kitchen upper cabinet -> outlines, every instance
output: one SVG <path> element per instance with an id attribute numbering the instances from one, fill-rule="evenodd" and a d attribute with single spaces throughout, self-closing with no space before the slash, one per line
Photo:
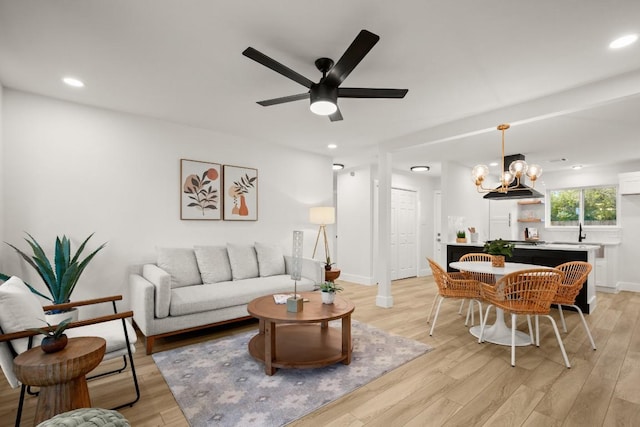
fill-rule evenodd
<path id="1" fill-rule="evenodd" d="M 619 174 L 619 193 L 622 195 L 640 194 L 640 172 L 631 172 L 629 173 L 623 173 Z"/>
<path id="2" fill-rule="evenodd" d="M 516 240 L 518 235 L 518 225 L 517 221 L 518 207 L 516 200 L 489 200 L 489 240 L 501 238 L 505 240 Z"/>

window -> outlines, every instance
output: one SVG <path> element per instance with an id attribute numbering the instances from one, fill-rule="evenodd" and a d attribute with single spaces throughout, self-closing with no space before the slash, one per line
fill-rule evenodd
<path id="1" fill-rule="evenodd" d="M 588 226 L 617 226 L 617 187 L 605 187 L 577 188 L 561 190 L 553 190 L 549 192 L 549 217 L 551 226 L 578 226 L 578 222 Z"/>

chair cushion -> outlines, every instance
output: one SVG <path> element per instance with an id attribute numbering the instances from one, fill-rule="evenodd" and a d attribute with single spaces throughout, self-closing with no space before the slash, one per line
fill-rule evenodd
<path id="1" fill-rule="evenodd" d="M 255 245 L 255 249 L 257 256 L 260 277 L 264 277 L 276 275 L 281 275 L 285 274 L 285 267 L 283 251 L 281 247 L 273 245 L 269 245 L 256 242 Z"/>
<path id="2" fill-rule="evenodd" d="M 171 275 L 171 287 L 175 288 L 200 284 L 202 283 L 194 250 L 189 248 L 158 248 L 157 259 L 157 263 L 158 267 L 164 270 Z"/>
<path id="3" fill-rule="evenodd" d="M 29 290 L 22 280 L 14 276 L 0 286 L 0 326 L 3 332 L 7 333 L 23 331 L 32 328 L 41 328 L 46 326 L 44 313 L 38 297 Z M 28 349 L 28 338 L 24 338 L 11 341 L 11 345 L 16 353 L 20 354 Z M 34 346 L 39 344 L 39 342 L 34 341 Z"/>
<path id="4" fill-rule="evenodd" d="M 66 329 L 65 333 L 69 338 L 78 337 L 95 336 L 104 338 L 106 342 L 106 347 L 104 360 L 110 360 L 110 353 L 114 353 L 124 349 L 126 350 L 126 341 L 122 326 L 122 320 L 118 320 L 109 321 L 75 328 Z M 129 339 L 131 345 L 137 341 L 137 336 L 133 328 L 127 319 L 125 322 Z"/>
<path id="5" fill-rule="evenodd" d="M 227 248 L 232 274 L 232 280 L 239 280 L 258 277 L 259 274 L 258 263 L 255 250 L 253 246 L 249 245 L 227 244 Z"/>
<path id="6" fill-rule="evenodd" d="M 195 246 L 194 249 L 201 277 L 202 283 L 214 283 L 232 280 L 232 273 L 226 246 Z"/>

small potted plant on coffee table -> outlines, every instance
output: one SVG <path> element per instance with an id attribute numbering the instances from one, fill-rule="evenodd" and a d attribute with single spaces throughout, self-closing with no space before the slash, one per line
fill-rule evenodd
<path id="1" fill-rule="evenodd" d="M 323 304 L 333 304 L 335 297 L 336 292 L 339 292 L 343 290 L 343 288 L 333 282 L 325 281 L 320 286 Z"/>
<path id="2" fill-rule="evenodd" d="M 484 246 L 483 251 L 493 256 L 492 263 L 492 267 L 504 267 L 505 259 L 506 256 L 511 257 L 513 254 L 514 244 L 506 241 L 502 239 L 495 239 L 497 240 L 487 241 Z"/>

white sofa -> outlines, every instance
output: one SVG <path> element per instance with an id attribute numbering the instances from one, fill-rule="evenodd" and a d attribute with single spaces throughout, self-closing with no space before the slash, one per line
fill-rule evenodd
<path id="1" fill-rule="evenodd" d="M 246 307 L 251 300 L 260 296 L 277 293 L 293 293 L 294 283 L 290 276 L 294 259 L 284 255 L 281 248 L 256 242 L 255 245 L 197 246 L 193 248 L 158 248 L 157 264 L 144 264 L 139 272 L 130 275 L 130 297 L 135 323 L 146 338 L 146 354 L 151 354 L 155 338 L 159 338 L 249 318 Z M 324 270 L 321 262 L 309 259 L 302 259 L 302 279 L 296 282 L 298 291 L 311 291 L 324 279 Z"/>

